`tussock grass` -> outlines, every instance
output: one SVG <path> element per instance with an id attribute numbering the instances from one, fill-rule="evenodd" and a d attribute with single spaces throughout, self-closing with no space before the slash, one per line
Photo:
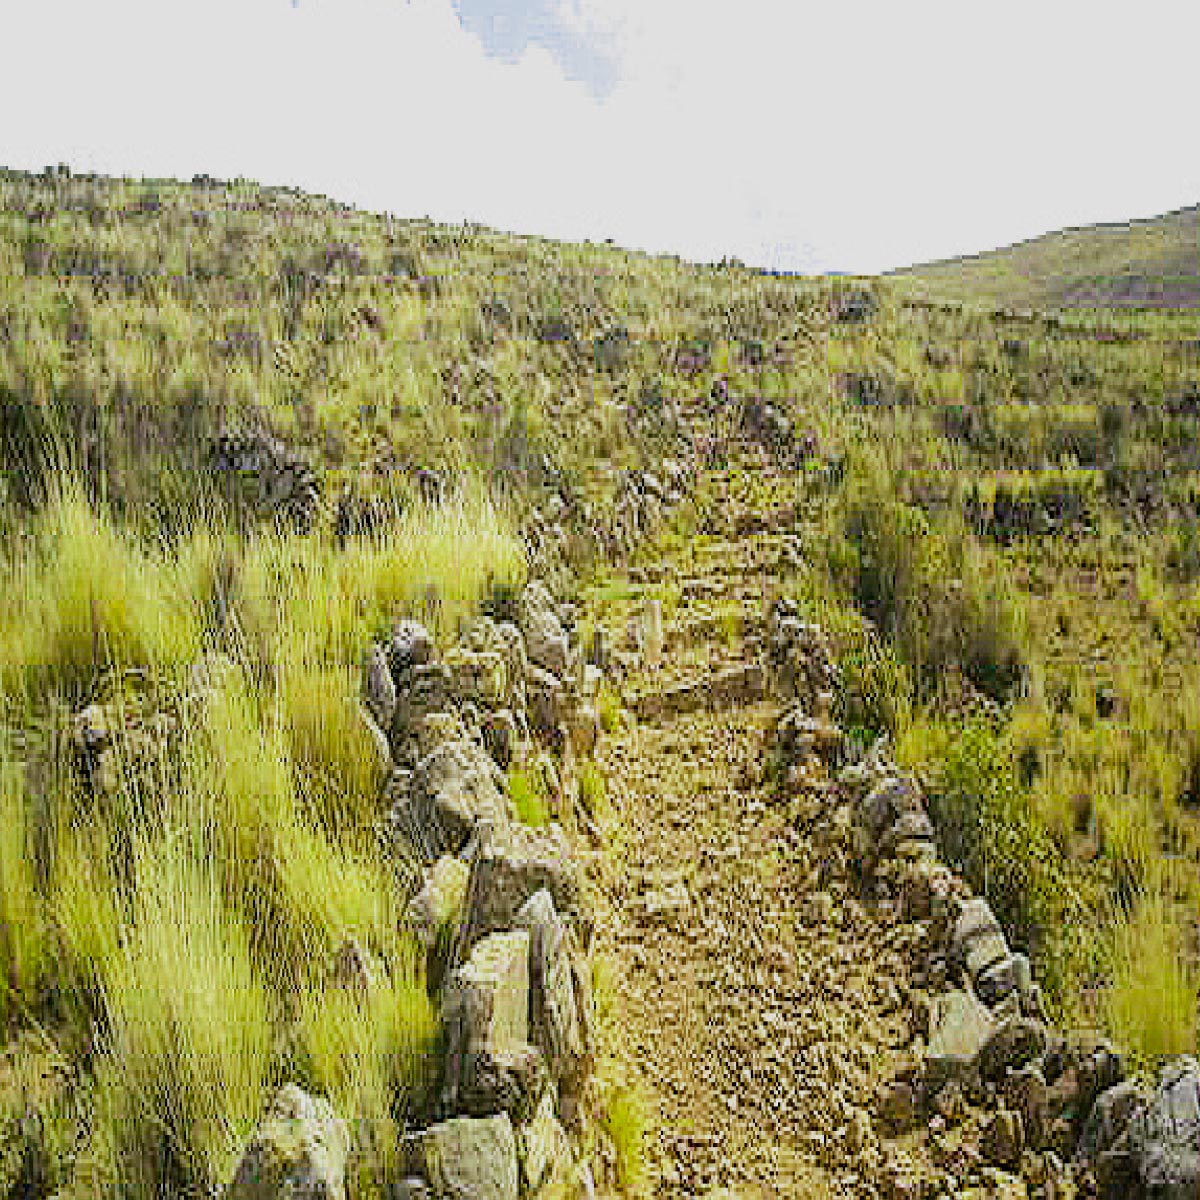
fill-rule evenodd
<path id="1" fill-rule="evenodd" d="M 647 1101 L 634 1086 L 619 1085 L 612 1088 L 606 1097 L 602 1119 L 603 1126 L 612 1141 L 615 1154 L 618 1185 L 626 1196 L 644 1195 L 649 1180 L 647 1139 L 651 1125 Z"/>
<path id="2" fill-rule="evenodd" d="M 542 781 L 541 773 L 535 769 L 529 769 L 514 767 L 509 770 L 507 777 L 507 789 L 518 819 L 525 824 L 533 826 L 543 826 L 549 823 L 551 816 L 549 803 Z"/>
<path id="3" fill-rule="evenodd" d="M 40 696 L 53 686 L 80 695 L 97 674 L 114 668 L 171 669 L 193 660 L 200 647 L 200 625 L 191 598 L 180 592 L 171 563 L 159 550 L 146 550 L 109 519 L 96 513 L 76 491 L 68 490 L 41 514 L 33 529 L 32 548 L 2 563 L 10 582 L 0 603 L 0 684 L 6 693 L 28 691 Z"/>
<path id="4" fill-rule="evenodd" d="M 33 1006 L 48 979 L 51 963 L 51 950 L 46 923 L 46 916 L 37 885 L 31 814 L 22 765 L 11 756 L 6 737 L 0 734 L 0 1030 L 15 1016 Z"/>
<path id="5" fill-rule="evenodd" d="M 389 963 L 390 974 L 364 993 L 349 987 L 331 986 L 304 991 L 298 1003 L 296 1035 L 301 1073 L 310 1087 L 329 1096 L 337 1111 L 355 1114 L 381 1134 L 394 1128 L 425 1100 L 436 1066 L 437 1019 L 411 951 L 407 950 Z M 385 1142 L 375 1150 L 394 1155 L 396 1147 Z"/>
<path id="6" fill-rule="evenodd" d="M 1139 892 L 1128 905 L 1118 909 L 1110 928 L 1112 981 L 1104 1003 L 1106 1021 L 1121 1043 L 1144 1061 L 1152 1061 L 1167 1055 L 1196 1052 L 1198 981 L 1195 968 L 1186 957 L 1179 918 L 1170 899 L 1158 888 Z"/>
<path id="7" fill-rule="evenodd" d="M 272 1014 L 269 993 L 254 969 L 250 946 L 255 933 L 223 897 L 219 879 L 183 839 L 136 840 L 133 861 L 137 880 L 132 922 L 122 932 L 120 949 L 103 967 L 103 997 L 109 1032 L 100 1074 L 101 1110 L 111 1132 L 117 1177 L 136 1194 L 162 1194 L 228 1178 L 239 1150 L 258 1117 L 272 1070 Z"/>

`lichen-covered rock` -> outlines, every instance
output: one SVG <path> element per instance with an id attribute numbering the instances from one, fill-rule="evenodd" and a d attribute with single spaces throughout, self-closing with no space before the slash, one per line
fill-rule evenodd
<path id="1" fill-rule="evenodd" d="M 398 681 L 410 669 L 431 663 L 436 655 L 436 647 L 432 636 L 426 628 L 417 621 L 406 619 L 397 623 L 387 648 L 388 661 L 394 678 Z"/>
<path id="2" fill-rule="evenodd" d="M 530 933 L 530 969 L 532 1041 L 544 1052 L 551 1077 L 571 1091 L 578 1086 L 591 1067 L 593 1050 L 590 1018 L 590 997 L 584 976 L 577 970 L 570 932 L 557 913 L 550 892 L 543 888 L 528 899 L 516 915 L 516 926 Z"/>
<path id="3" fill-rule="evenodd" d="M 374 722 L 383 730 L 391 730 L 397 701 L 397 694 L 393 675 L 383 647 L 373 643 L 365 652 L 363 666 L 363 701 Z"/>
<path id="4" fill-rule="evenodd" d="M 562 829 L 556 826 L 535 830 L 514 823 L 491 839 L 475 860 L 469 890 L 469 908 L 466 917 L 466 941 L 468 945 L 492 932 L 511 928 L 523 904 L 540 889 L 546 889 L 553 899 L 555 910 L 573 930 L 582 949 L 590 945 L 594 917 L 592 900 Z"/>
<path id="5" fill-rule="evenodd" d="M 1039 1021 L 1024 1017 L 1013 1017 L 994 1027 L 979 1052 L 978 1061 L 979 1074 L 984 1081 L 1001 1081 L 1008 1070 L 1017 1070 L 1039 1059 L 1046 1049 L 1049 1041 L 1048 1029 Z"/>
<path id="6" fill-rule="evenodd" d="M 950 951 L 951 962 L 965 971 L 973 983 L 988 969 L 1008 957 L 1009 951 L 1004 934 L 987 901 L 981 897 L 973 897 L 964 903 L 953 930 Z"/>
<path id="7" fill-rule="evenodd" d="M 446 1063 L 442 1101 L 445 1111 L 480 1116 L 506 1110 L 519 1120 L 536 1102 L 545 1070 L 541 1055 L 529 1042 L 530 991 L 529 986 L 529 932 L 520 930 L 489 935 L 476 945 L 468 961 L 455 969 L 446 985 L 443 1000 L 443 1019 L 446 1031 Z"/>
<path id="8" fill-rule="evenodd" d="M 524 588 L 519 605 L 519 622 L 529 661 L 561 679 L 568 674 L 570 662 L 569 641 L 550 593 L 540 581 L 533 580 Z"/>
<path id="9" fill-rule="evenodd" d="M 1131 1116 L 1126 1133 L 1129 1149 L 1134 1156 L 1139 1179 L 1148 1196 L 1156 1200 L 1189 1200 L 1200 1194 L 1200 1065 L 1191 1056 L 1183 1056 L 1167 1063 L 1161 1070 L 1157 1088 L 1147 1104 Z"/>
<path id="10" fill-rule="evenodd" d="M 291 1083 L 277 1091 L 257 1132 L 252 1136 L 226 1193 L 226 1200 L 345 1200 L 344 1175 L 350 1144 L 346 1123 L 336 1116 L 328 1100 L 312 1097 Z"/>
<path id="11" fill-rule="evenodd" d="M 484 709 L 496 709 L 505 704 L 510 694 L 508 666 L 502 653 L 491 650 L 473 650 L 457 647 L 447 653 L 444 660 L 451 677 L 452 685 L 461 700 L 473 702 Z"/>
<path id="12" fill-rule="evenodd" d="M 401 676 L 397 686 L 397 700 L 389 732 L 393 756 L 400 765 L 412 768 L 428 749 L 427 742 L 422 739 L 422 721 L 433 714 L 456 712 L 459 701 L 449 669 L 443 663 L 429 663 L 415 666 Z"/>
<path id="13" fill-rule="evenodd" d="M 419 1152 L 423 1174 L 436 1200 L 518 1200 L 518 1167 L 516 1143 L 512 1122 L 506 1113 L 482 1118 L 459 1117 L 442 1122 L 423 1131 L 419 1136 Z"/>
<path id="14" fill-rule="evenodd" d="M 566 716 L 566 703 L 565 690 L 559 676 L 537 666 L 531 666 L 526 679 L 526 692 L 529 717 L 533 730 L 544 739 L 551 739 L 556 736 Z"/>
<path id="15" fill-rule="evenodd" d="M 935 1090 L 943 1083 L 953 1080 L 962 1083 L 970 1082 L 976 1076 L 978 1056 L 995 1029 L 990 1012 L 973 994 L 962 990 L 954 990 L 935 997 L 932 1004 L 930 1018 L 930 1033 L 926 1057 L 927 1078 L 930 1089 Z"/>
<path id="16" fill-rule="evenodd" d="M 387 820 L 391 836 L 407 846 L 411 854 L 431 864 L 444 854 L 460 852 L 479 821 L 488 820 L 494 829 L 503 830 L 507 825 L 507 806 L 503 792 L 503 778 L 485 750 L 475 742 L 463 739 L 444 742 L 423 759 L 412 773 L 395 772 L 384 794 L 390 808 Z"/>

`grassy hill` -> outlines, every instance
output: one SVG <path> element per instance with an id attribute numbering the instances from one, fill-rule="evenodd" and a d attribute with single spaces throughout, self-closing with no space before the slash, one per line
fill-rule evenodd
<path id="1" fill-rule="evenodd" d="M 0 1155 L 0 1195 L 206 1194 L 227 1175 L 270 1083 L 288 1074 L 333 1095 L 350 1116 L 414 1106 L 438 1017 L 394 912 L 402 888 L 373 840 L 382 781 L 356 710 L 362 650 L 400 615 L 423 617 L 443 645 L 482 607 L 500 611 L 530 574 L 556 565 L 568 591 L 656 561 L 665 543 L 705 546 L 734 521 L 723 489 L 732 474 L 780 510 L 813 512 L 772 580 L 828 629 L 842 675 L 836 714 L 860 749 L 882 732 L 927 784 L 952 856 L 1035 959 L 1058 1014 L 1111 1030 L 1144 1061 L 1196 1045 L 1194 914 L 1200 889 L 1200 306 L 1033 315 L 1055 261 L 1076 265 L 1075 302 L 1120 301 L 1081 276 L 1195 276 L 1196 213 L 1029 243 L 1027 276 L 1000 254 L 986 287 L 1015 277 L 1028 293 L 939 290 L 956 266 L 889 280 L 800 279 L 362 213 L 322 198 L 244 183 L 115 180 L 56 173 L 0 173 L 0 813 L 0 1135 L 40 1112 L 42 1184 L 22 1183 L 20 1159 Z M 392 984 L 370 1042 L 327 980 L 330 956 L 351 932 L 386 964 Z M 697 484 L 688 503 L 660 504 L 680 463 Z M 118 748 L 102 771 L 94 743 Z"/>
<path id="2" fill-rule="evenodd" d="M 1191 207 L 1151 219 L 1057 231 L 999 250 L 911 267 L 895 272 L 893 277 L 918 294 L 993 308 L 1058 309 L 1081 308 L 1200 308 L 1200 207 Z"/>

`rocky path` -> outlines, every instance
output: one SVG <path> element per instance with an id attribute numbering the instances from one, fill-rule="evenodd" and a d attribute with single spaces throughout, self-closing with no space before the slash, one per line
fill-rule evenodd
<path id="1" fill-rule="evenodd" d="M 781 531 L 746 536 L 665 562 L 655 576 L 677 580 L 682 598 L 660 663 L 642 664 L 624 681 L 627 697 L 672 697 L 666 704 L 637 704 L 648 716 L 605 743 L 600 760 L 618 817 L 619 840 L 594 865 L 602 901 L 598 947 L 615 964 L 616 1018 L 610 1049 L 652 1101 L 656 1130 L 650 1170 L 653 1195 L 702 1196 L 724 1189 L 735 1196 L 879 1196 L 880 1153 L 870 1114 L 881 1081 L 892 1078 L 913 1033 L 906 997 L 906 957 L 895 943 L 897 927 L 879 924 L 861 902 L 847 860 L 845 835 L 818 794 L 780 800 L 763 780 L 765 738 L 778 711 L 746 664 L 760 661 L 754 633 L 761 628 L 764 585 L 784 547 Z M 726 604 L 725 619 L 712 620 L 714 602 Z M 710 702 L 714 710 L 672 711 Z M 742 620 L 727 615 L 731 600 Z"/>

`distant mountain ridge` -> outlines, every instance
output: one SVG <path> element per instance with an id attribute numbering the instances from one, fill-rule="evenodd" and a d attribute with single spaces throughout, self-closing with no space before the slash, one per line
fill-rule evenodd
<path id="1" fill-rule="evenodd" d="M 993 251 L 917 265 L 889 273 L 891 277 L 927 296 L 993 307 L 1024 307 L 1041 309 L 1093 307 L 1179 309 L 1200 308 L 1200 204 L 1148 219 L 1064 229 Z"/>

